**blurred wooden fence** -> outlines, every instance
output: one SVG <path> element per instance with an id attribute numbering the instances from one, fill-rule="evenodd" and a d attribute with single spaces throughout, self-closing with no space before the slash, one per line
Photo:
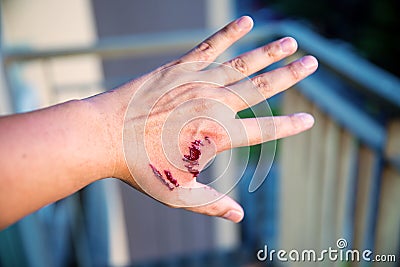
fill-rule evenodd
<path id="1" fill-rule="evenodd" d="M 400 174 L 393 164 L 386 160 L 391 146 L 391 142 L 400 142 L 398 129 L 394 126 L 388 126 L 388 146 L 386 151 L 378 151 L 364 143 L 347 129 L 338 123 L 331 117 L 299 92 L 293 90 L 285 95 L 285 113 L 294 113 L 300 110 L 312 113 L 315 117 L 316 123 L 312 130 L 298 136 L 282 141 L 281 161 L 281 188 L 280 201 L 281 227 L 280 237 L 281 247 L 289 249 L 315 249 L 319 251 L 332 247 L 337 250 L 336 242 L 340 237 L 347 240 L 349 248 L 362 250 L 369 249 L 378 254 L 394 254 L 398 258 L 400 235 Z M 303 265 L 309 266 L 310 262 Z"/>
<path id="2" fill-rule="evenodd" d="M 344 239 L 348 242 L 345 249 L 372 250 L 372 259 L 376 254 L 393 255 L 399 260 L 400 242 L 400 170 L 399 166 L 400 152 L 400 119 L 399 115 L 400 103 L 400 84 L 397 78 L 385 74 L 370 64 L 349 54 L 347 60 L 343 57 L 347 50 L 326 46 L 321 57 L 312 49 L 308 50 L 320 59 L 321 67 L 318 73 L 301 83 L 285 94 L 283 113 L 288 114 L 303 111 L 314 115 L 316 122 L 313 129 L 297 136 L 285 139 L 281 143 L 281 155 L 280 159 L 281 175 L 280 204 L 280 232 L 279 236 L 280 248 L 301 250 L 314 249 L 318 252 L 330 247 L 337 249 L 337 239 Z M 318 266 L 378 266 L 383 263 L 348 262 L 347 265 L 342 262 L 329 262 L 326 256 L 326 262 L 313 263 Z M 313 266 L 310 262 L 292 262 L 291 266 Z M 342 61 L 336 67 L 330 64 L 330 60 Z M 398 262 L 387 262 L 384 266 L 398 266 Z M 375 79 L 371 85 L 360 79 L 370 80 Z M 386 87 L 382 90 L 378 87 Z"/>

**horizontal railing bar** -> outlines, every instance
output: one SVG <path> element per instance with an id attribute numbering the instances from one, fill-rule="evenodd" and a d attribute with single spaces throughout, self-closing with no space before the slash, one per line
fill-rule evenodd
<path id="1" fill-rule="evenodd" d="M 326 39 L 298 23 L 288 21 L 278 25 L 279 29 L 277 31 L 283 34 L 291 34 L 300 44 L 301 48 L 314 55 L 323 63 L 332 68 L 343 76 L 359 85 L 375 95 L 385 99 L 385 101 L 393 104 L 397 107 L 400 107 L 400 79 L 386 71 L 380 68 L 345 48 Z"/>
<path id="2" fill-rule="evenodd" d="M 195 30 L 193 31 L 182 31 L 163 33 L 141 34 L 133 36 L 129 36 L 114 38 L 104 38 L 91 45 L 75 47 L 70 47 L 55 49 L 33 50 L 19 50 L 8 48 L 3 50 L 4 61 L 7 63 L 18 61 L 26 61 L 52 58 L 68 56 L 76 56 L 90 54 L 94 54 L 103 57 L 111 57 L 130 56 L 152 54 L 157 54 L 169 52 L 179 51 L 193 47 L 197 41 L 207 36 L 207 31 L 201 30 Z"/>

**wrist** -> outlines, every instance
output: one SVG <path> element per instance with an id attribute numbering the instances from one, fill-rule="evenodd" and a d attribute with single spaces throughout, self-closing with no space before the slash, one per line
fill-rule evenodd
<path id="1" fill-rule="evenodd" d="M 80 100 L 82 106 L 89 116 L 89 120 L 93 133 L 93 138 L 98 139 L 97 143 L 101 144 L 101 148 L 99 149 L 100 155 L 95 155 L 98 159 L 100 164 L 104 167 L 103 174 L 100 178 L 113 177 L 123 179 L 129 175 L 129 171 L 126 166 L 123 151 L 123 133 L 124 117 L 127 105 L 127 104 L 119 102 L 118 92 L 114 91 L 110 91 L 86 99 Z"/>

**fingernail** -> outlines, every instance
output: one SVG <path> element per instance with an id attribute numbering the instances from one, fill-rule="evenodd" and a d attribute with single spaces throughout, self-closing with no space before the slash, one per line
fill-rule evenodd
<path id="1" fill-rule="evenodd" d="M 313 125 L 315 121 L 312 115 L 305 113 L 301 113 L 299 114 L 298 114 L 306 127 L 310 127 L 313 126 Z"/>
<path id="2" fill-rule="evenodd" d="M 300 60 L 300 61 L 302 65 L 306 68 L 310 69 L 313 68 L 318 65 L 318 62 L 315 57 L 311 56 L 306 56 L 304 57 Z"/>
<path id="3" fill-rule="evenodd" d="M 227 212 L 223 215 L 224 216 L 222 217 L 226 219 L 237 223 L 238 222 L 240 222 L 243 217 L 243 214 L 240 212 L 235 210 L 231 210 Z"/>
<path id="4" fill-rule="evenodd" d="M 287 37 L 280 40 L 280 44 L 282 52 L 287 53 L 292 52 L 294 49 L 296 43 L 294 39 L 289 37 Z"/>
<path id="5" fill-rule="evenodd" d="M 245 29 L 249 28 L 252 24 L 252 19 L 248 16 L 244 16 L 240 18 L 237 21 L 237 25 L 238 25 L 240 29 Z"/>

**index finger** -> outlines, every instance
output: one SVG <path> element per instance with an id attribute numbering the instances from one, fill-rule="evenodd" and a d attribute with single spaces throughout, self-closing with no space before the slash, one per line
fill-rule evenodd
<path id="1" fill-rule="evenodd" d="M 241 38 L 250 31 L 253 26 L 253 20 L 248 16 L 243 16 L 238 19 L 231 22 L 220 30 L 202 42 L 193 49 L 186 54 L 180 58 L 179 63 L 194 62 L 199 62 L 199 64 L 196 64 L 196 70 L 200 70 L 208 66 L 212 62 L 221 54 L 234 43 Z"/>

